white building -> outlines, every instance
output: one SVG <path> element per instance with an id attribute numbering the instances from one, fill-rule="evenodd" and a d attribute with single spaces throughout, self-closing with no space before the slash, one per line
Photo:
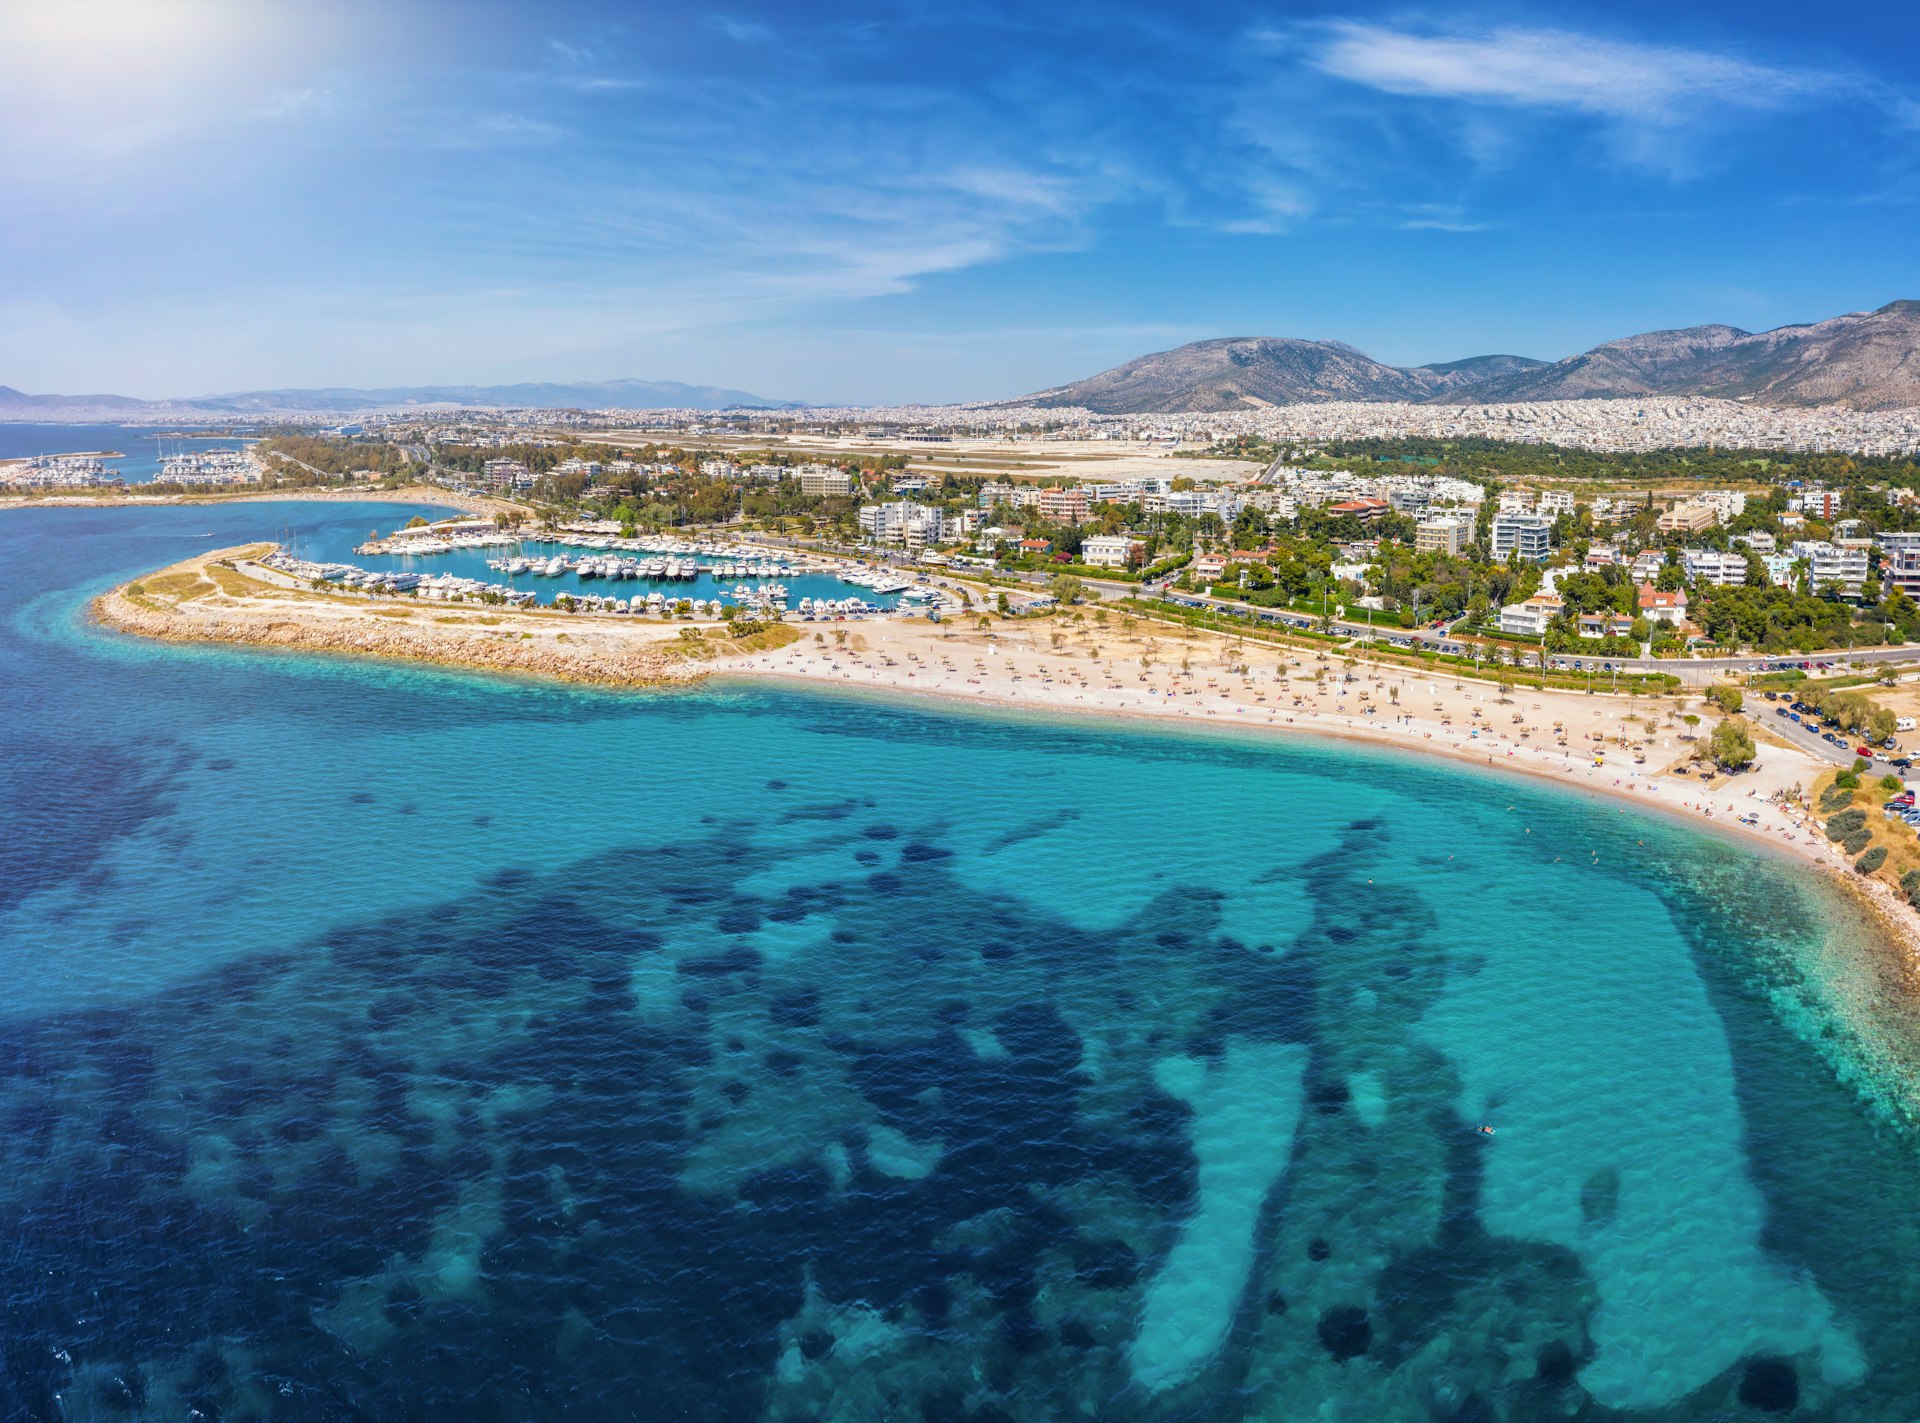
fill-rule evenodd
<path id="1" fill-rule="evenodd" d="M 1838 585 L 1842 597 L 1853 598 L 1860 597 L 1863 583 L 1869 571 L 1869 556 L 1865 547 L 1839 545 L 1820 541 L 1795 541 L 1788 550 L 1795 560 L 1807 560 L 1810 589 L 1817 594 L 1822 592 L 1831 584 Z"/>
<path id="2" fill-rule="evenodd" d="M 1548 593 L 1538 593 L 1520 603 L 1504 606 L 1500 611 L 1498 626 L 1501 633 L 1510 635 L 1543 636 L 1552 621 L 1564 612 L 1565 604 L 1559 596 Z"/>
<path id="3" fill-rule="evenodd" d="M 918 547 L 941 541 L 945 533 L 943 511 L 935 507 L 904 501 L 863 505 L 858 513 L 859 524 L 868 540 L 875 543 Z"/>
<path id="4" fill-rule="evenodd" d="M 1744 585 L 1747 570 L 1747 560 L 1742 554 L 1701 549 L 1687 549 L 1682 552 L 1682 563 L 1689 581 L 1729 587 Z"/>
<path id="5" fill-rule="evenodd" d="M 802 495 L 813 497 L 843 497 L 852 494 L 852 477 L 847 471 L 829 466 L 817 464 L 807 464 L 795 468 L 794 475 L 799 483 Z"/>
<path id="6" fill-rule="evenodd" d="M 1550 554 L 1550 536 L 1552 520 L 1541 515 L 1506 512 L 1495 515 L 1492 527 L 1493 555 L 1496 561 L 1503 561 L 1515 554 L 1526 561 L 1545 562 Z"/>
<path id="7" fill-rule="evenodd" d="M 1136 566 L 1143 562 L 1146 548 L 1144 541 L 1125 535 L 1095 535 L 1083 540 L 1080 562 L 1097 567 L 1124 568 Z"/>

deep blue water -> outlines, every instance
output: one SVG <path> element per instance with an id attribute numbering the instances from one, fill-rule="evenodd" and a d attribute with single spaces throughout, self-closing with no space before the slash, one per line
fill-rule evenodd
<path id="1" fill-rule="evenodd" d="M 159 438 L 168 431 L 145 427 L 110 424 L 55 424 L 31 422 L 0 422 L 0 460 L 34 455 L 105 451 L 118 451 L 124 458 L 107 462 L 110 468 L 128 483 L 147 483 L 158 476 L 162 455 L 242 448 L 249 442 L 241 437 Z"/>
<path id="2" fill-rule="evenodd" d="M 133 643 L 84 622 L 89 593 L 203 547 L 294 529 L 319 541 L 397 522 L 395 509 L 317 504 L 6 512 L 0 525 L 0 940 L 9 990 L 0 1011 L 0 1417 L 206 1419 L 1594 1419 L 1913 1418 L 1920 1393 L 1920 1195 L 1905 1117 L 1912 1032 L 1867 963 L 1859 927 L 1815 881 L 1745 849 L 1552 790 L 1364 752 L 929 711 L 896 703 L 736 688 L 625 696 L 369 663 Z"/>

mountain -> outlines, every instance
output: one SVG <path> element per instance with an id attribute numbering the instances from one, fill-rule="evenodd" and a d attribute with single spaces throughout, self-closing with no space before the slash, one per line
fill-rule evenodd
<path id="1" fill-rule="evenodd" d="M 0 385 L 0 420 L 107 419 L 144 416 L 243 415 L 264 417 L 309 414 L 345 414 L 430 406 L 604 410 L 698 409 L 703 410 L 800 408 L 797 402 L 770 400 L 742 391 L 672 382 L 629 380 L 582 383 L 532 383 L 498 386 L 429 386 L 370 389 L 340 388 L 266 390 L 150 401 L 112 395 L 75 396 L 31 395 Z"/>
<path id="2" fill-rule="evenodd" d="M 1099 413 L 1195 413 L 1336 400 L 1481 403 L 1645 396 L 1714 396 L 1776 406 L 1843 405 L 1861 409 L 1920 407 L 1920 301 L 1904 300 L 1871 311 L 1754 333 L 1721 324 L 1624 337 L 1555 363 L 1501 354 L 1415 367 L 1385 366 L 1345 343 L 1284 338 L 1233 338 L 1202 341 L 1135 360 L 1084 380 L 1038 393 L 1024 402 L 1049 407 L 1082 406 Z"/>
<path id="3" fill-rule="evenodd" d="M 76 396 L 50 395 L 32 396 L 0 384 L 0 418 L 29 419 L 47 419 L 66 418 L 77 412 L 96 411 L 119 411 L 125 413 L 137 413 L 146 409 L 150 403 L 132 398 L 112 395 L 96 395 Z"/>
<path id="4" fill-rule="evenodd" d="M 1786 406 L 1832 404 L 1864 409 L 1890 409 L 1920 405 L 1920 301 L 1902 300 L 1869 312 L 1847 314 L 1816 323 L 1790 325 L 1755 334 L 1723 324 L 1656 332 L 1609 342 L 1544 368 L 1482 382 L 1472 396 L 1480 401 L 1555 400 L 1595 395 L 1696 394 Z"/>

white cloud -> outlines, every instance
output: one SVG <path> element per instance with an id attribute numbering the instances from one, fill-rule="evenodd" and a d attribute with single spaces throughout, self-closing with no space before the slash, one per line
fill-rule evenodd
<path id="1" fill-rule="evenodd" d="M 1817 71 L 1796 71 L 1705 51 L 1609 40 L 1562 30 L 1505 28 L 1472 34 L 1422 34 L 1345 21 L 1322 28 L 1309 46 L 1308 63 L 1325 74 L 1394 94 L 1566 110 L 1643 123 L 1670 123 L 1706 108 L 1773 110 L 1843 89 L 1843 80 Z"/>

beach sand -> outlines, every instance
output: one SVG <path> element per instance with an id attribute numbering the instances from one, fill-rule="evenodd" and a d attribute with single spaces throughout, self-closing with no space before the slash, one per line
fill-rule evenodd
<path id="1" fill-rule="evenodd" d="M 610 686 L 656 686 L 714 675 L 866 690 L 1047 714 L 1096 715 L 1269 736 L 1304 735 L 1353 740 L 1536 777 L 1689 821 L 1818 866 L 1854 896 L 1920 966 L 1920 927 L 1894 886 L 1852 873 L 1846 858 L 1797 800 L 1829 766 L 1760 732 L 1755 765 L 1738 775 L 1702 779 L 1695 759 L 1718 713 L 1697 696 L 1631 696 L 1530 688 L 1364 661 L 1356 652 L 1280 647 L 1095 608 L 1071 617 L 929 621 L 916 618 L 785 625 L 762 651 L 741 651 L 718 623 L 705 623 L 691 641 L 683 623 L 314 592 L 250 561 L 271 545 L 207 552 L 103 595 L 93 606 L 99 622 L 143 636 L 370 655 Z"/>

